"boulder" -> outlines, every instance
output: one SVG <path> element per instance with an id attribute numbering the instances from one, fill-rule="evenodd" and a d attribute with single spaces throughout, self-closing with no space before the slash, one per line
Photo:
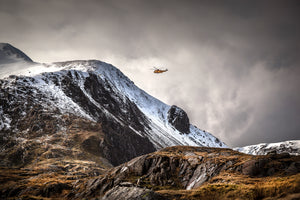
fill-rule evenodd
<path id="1" fill-rule="evenodd" d="M 189 119 L 185 111 L 182 109 L 174 105 L 172 105 L 168 112 L 168 117 L 167 115 L 168 121 L 174 128 L 175 128 L 179 131 L 186 134 L 190 133 L 190 126 Z"/>

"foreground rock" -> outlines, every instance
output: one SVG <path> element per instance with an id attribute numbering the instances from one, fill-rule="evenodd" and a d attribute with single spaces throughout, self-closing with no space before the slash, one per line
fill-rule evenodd
<path id="1" fill-rule="evenodd" d="M 147 155 L 141 156 L 110 170 L 104 175 L 98 178 L 89 180 L 82 188 L 85 188 L 75 197 L 79 198 L 88 197 L 97 197 L 102 196 L 112 188 L 116 188 L 113 191 L 117 190 L 123 192 L 117 187 L 127 182 L 128 187 L 136 188 L 137 187 L 150 189 L 155 191 L 166 190 L 172 191 L 177 190 L 193 190 L 197 189 L 205 183 L 223 183 L 228 181 L 228 176 L 233 177 L 237 176 L 252 180 L 258 178 L 262 179 L 270 176 L 277 177 L 297 175 L 300 170 L 300 157 L 287 154 L 277 154 L 265 156 L 255 156 L 247 155 L 228 149 L 224 149 L 200 147 L 184 147 L 170 147 Z M 226 178 L 222 177 L 226 173 Z"/>
<path id="2" fill-rule="evenodd" d="M 107 199 L 178 199 L 248 199 L 261 199 L 266 198 L 277 199 L 290 196 L 294 198 L 300 191 L 300 156 L 294 156 L 287 154 L 271 154 L 264 156 L 256 156 L 248 155 L 229 149 L 178 146 L 163 149 L 159 151 L 138 157 L 128 162 L 112 168 L 102 166 L 93 161 L 88 161 L 71 159 L 51 158 L 32 164 L 30 168 L 0 168 L 0 199 Z"/>

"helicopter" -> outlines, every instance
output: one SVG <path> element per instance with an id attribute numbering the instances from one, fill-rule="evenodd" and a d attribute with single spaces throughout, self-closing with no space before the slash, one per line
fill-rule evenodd
<path id="1" fill-rule="evenodd" d="M 163 73 L 168 71 L 168 69 L 161 69 L 154 67 L 154 69 L 153 73 Z"/>

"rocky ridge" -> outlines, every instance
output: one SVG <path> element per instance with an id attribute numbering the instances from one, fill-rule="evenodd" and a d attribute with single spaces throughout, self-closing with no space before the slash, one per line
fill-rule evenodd
<path id="1" fill-rule="evenodd" d="M 242 154 L 228 149 L 222 149 L 202 147 L 191 147 L 179 146 L 177 147 L 169 147 L 150 154 L 141 156 L 110 170 L 104 175 L 98 178 L 89 180 L 85 183 L 83 192 L 75 195 L 76 198 L 87 197 L 98 197 L 107 194 L 113 194 L 123 193 L 124 187 L 127 187 L 126 191 L 129 191 L 128 186 L 135 190 L 138 188 L 147 188 L 154 191 L 167 190 L 194 190 L 200 187 L 205 183 L 222 183 L 226 182 L 230 185 L 230 181 L 219 177 L 222 175 L 231 176 L 233 177 L 238 176 L 250 177 L 254 179 L 257 178 L 273 177 L 288 176 L 300 173 L 300 157 L 287 154 L 274 154 L 266 156 L 254 156 Z M 107 196 L 103 199 L 109 199 Z M 129 200 L 131 196 L 127 196 Z"/>
<path id="2" fill-rule="evenodd" d="M 61 159 L 56 160 L 52 158 L 47 162 L 40 163 L 29 168 L 0 168 L 0 198 L 5 199 L 28 199 L 32 198 L 45 199 L 104 199 L 108 200 L 117 199 L 167 199 L 261 199 L 269 197 L 276 199 L 289 195 L 300 197 L 300 156 L 273 153 L 263 156 L 248 155 L 228 149 L 201 147 L 176 146 L 167 148 L 135 158 L 130 161 L 113 168 L 103 166 L 83 160 Z"/>

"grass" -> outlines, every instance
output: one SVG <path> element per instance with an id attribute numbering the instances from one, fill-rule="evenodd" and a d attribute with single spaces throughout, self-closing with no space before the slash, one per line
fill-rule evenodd
<path id="1" fill-rule="evenodd" d="M 300 174 L 287 177 L 282 177 L 258 178 L 254 180 L 248 180 L 252 178 L 246 177 L 241 177 L 234 179 L 229 183 L 207 183 L 200 187 L 196 189 L 190 190 L 158 190 L 157 192 L 169 199 L 180 200 L 186 199 L 193 200 L 202 200 L 235 199 L 249 200 L 268 199 L 274 199 L 283 198 L 289 196 L 289 195 L 296 196 L 300 193 Z M 239 180 L 239 178 L 243 178 L 245 180 Z M 299 196 L 294 199 L 297 199 L 300 195 Z"/>

